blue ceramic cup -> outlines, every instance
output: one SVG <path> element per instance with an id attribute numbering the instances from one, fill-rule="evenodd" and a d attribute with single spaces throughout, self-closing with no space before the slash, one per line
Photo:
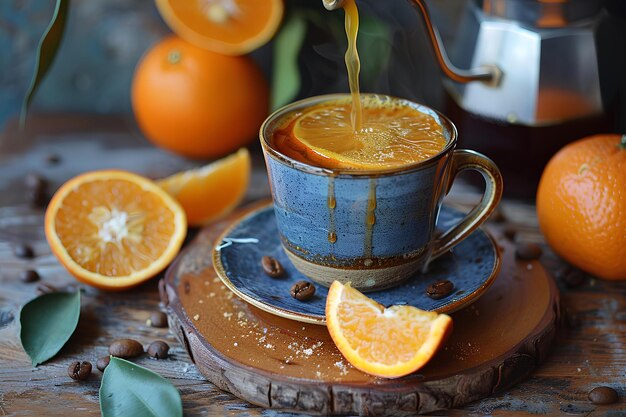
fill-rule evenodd
<path id="1" fill-rule="evenodd" d="M 267 167 L 279 233 L 285 251 L 298 270 L 316 282 L 328 286 L 335 280 L 346 282 L 363 291 L 372 291 L 393 286 L 414 275 L 419 279 L 419 272 L 430 261 L 451 249 L 485 221 L 499 202 L 503 189 L 501 173 L 492 161 L 479 153 L 467 150 L 456 150 L 457 132 L 451 121 L 433 109 L 402 99 L 387 97 L 382 99 L 412 107 L 435 118 L 442 128 L 448 144 L 436 155 L 423 161 L 385 170 L 365 171 L 321 168 L 292 159 L 272 147 L 272 135 L 295 112 L 329 101 L 348 100 L 350 95 L 336 94 L 309 98 L 287 105 L 269 116 L 260 129 L 260 138 Z M 433 235 L 442 201 L 457 174 L 467 169 L 479 171 L 485 179 L 486 185 L 482 199 L 461 222 L 440 236 Z"/>

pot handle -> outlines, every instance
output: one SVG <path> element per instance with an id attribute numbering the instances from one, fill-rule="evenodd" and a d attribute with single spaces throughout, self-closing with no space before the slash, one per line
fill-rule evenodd
<path id="1" fill-rule="evenodd" d="M 453 81 L 461 83 L 467 83 L 475 81 L 480 81 L 491 87 L 497 87 L 502 79 L 502 72 L 500 68 L 493 64 L 486 65 L 466 70 L 455 67 L 450 61 L 445 51 L 441 38 L 437 29 L 433 24 L 431 20 L 427 5 L 424 0 L 408 0 L 411 4 L 419 10 L 427 30 L 438 63 L 443 73 Z M 345 0 L 322 0 L 324 7 L 328 10 L 334 10 L 343 7 Z"/>

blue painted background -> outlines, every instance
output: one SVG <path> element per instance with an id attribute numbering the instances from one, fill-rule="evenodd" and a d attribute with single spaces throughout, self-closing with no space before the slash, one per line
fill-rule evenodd
<path id="1" fill-rule="evenodd" d="M 152 0 L 72 0 L 66 35 L 56 60 L 33 103 L 33 110 L 52 111 L 83 111 L 101 113 L 117 113 L 130 111 L 129 88 L 133 68 L 146 49 L 169 31 L 162 22 Z M 40 37 L 52 14 L 55 2 L 51 0 L 1 0 L 0 5 L 0 128 L 9 117 L 16 115 L 32 75 L 34 63 L 34 53 Z"/>

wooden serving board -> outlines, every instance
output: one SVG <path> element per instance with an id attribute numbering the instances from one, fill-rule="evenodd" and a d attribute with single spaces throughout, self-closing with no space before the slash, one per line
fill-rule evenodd
<path id="1" fill-rule="evenodd" d="M 212 267 L 211 254 L 214 241 L 232 220 L 257 207 L 256 205 L 235 213 L 223 221 L 203 229 L 171 267 L 159 287 L 162 300 L 167 307 L 170 327 L 185 346 L 191 359 L 206 378 L 220 388 L 254 404 L 269 408 L 313 414 L 408 415 L 455 407 L 501 392 L 526 378 L 541 361 L 545 359 L 559 323 L 559 302 L 558 291 L 552 279 L 538 261 L 517 261 L 514 256 L 514 246 L 503 239 L 499 239 L 503 255 L 502 269 L 495 283 L 478 301 L 465 309 L 453 314 L 454 332 L 444 347 L 428 365 L 416 373 L 396 380 L 387 380 L 367 375 L 351 367 L 336 348 L 325 327 L 287 320 L 264 312 L 240 300 L 222 284 Z"/>

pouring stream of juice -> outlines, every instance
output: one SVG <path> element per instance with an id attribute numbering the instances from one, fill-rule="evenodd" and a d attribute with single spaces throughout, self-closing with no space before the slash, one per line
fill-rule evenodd
<path id="1" fill-rule="evenodd" d="M 352 127 L 355 132 L 361 131 L 362 123 L 362 116 L 359 85 L 360 62 L 356 44 L 359 25 L 359 21 L 358 10 L 354 0 L 346 0 L 343 7 L 345 12 L 345 29 L 348 41 L 348 47 L 345 56 L 345 61 L 348 73 L 349 85 L 352 99 L 351 120 Z"/>
<path id="2" fill-rule="evenodd" d="M 403 100 L 383 95 L 359 95 L 359 73 L 360 65 L 356 42 L 359 25 L 359 17 L 355 0 L 326 0 L 345 8 L 345 30 L 348 42 L 345 58 L 351 93 L 348 100 L 342 99 L 335 102 L 324 102 L 304 109 L 304 113 L 288 120 L 274 139 L 276 148 L 290 157 L 305 163 L 332 169 L 380 170 L 414 163 L 428 158 L 438 153 L 446 145 L 446 139 L 438 122 L 429 114 Z M 328 196 L 333 195 L 331 188 Z"/>

